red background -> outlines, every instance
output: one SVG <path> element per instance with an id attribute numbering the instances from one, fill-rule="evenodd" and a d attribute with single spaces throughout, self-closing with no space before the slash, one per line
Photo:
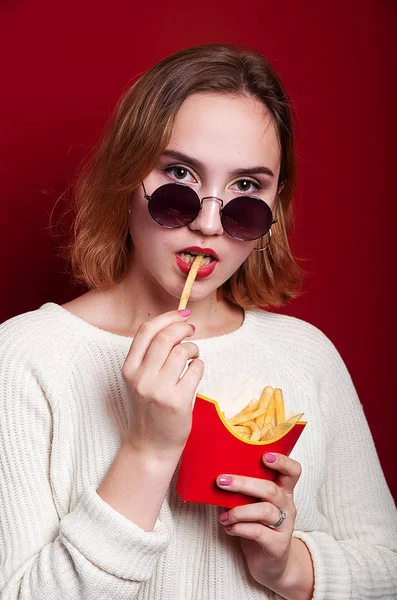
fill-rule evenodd
<path id="1" fill-rule="evenodd" d="M 308 274 L 303 294 L 283 311 L 319 326 L 335 343 L 350 370 L 367 415 L 389 485 L 397 498 L 394 433 L 396 420 L 393 347 L 395 295 L 394 242 L 396 211 L 394 185 L 396 124 L 393 113 L 396 98 L 393 77 L 397 66 L 395 46 L 396 4 L 393 0 L 256 1 L 206 0 L 194 4 L 153 1 L 136 5 L 131 1 L 69 0 L 66 4 L 47 0 L 2 0 L 0 33 L 2 65 L 1 124 L 3 129 L 0 166 L 1 180 L 0 234 L 2 294 L 0 300 L 0 320 L 37 307 L 47 301 L 63 302 L 80 293 L 67 279 L 62 262 L 54 256 L 61 238 L 49 235 L 49 216 L 56 200 L 71 181 L 77 165 L 95 141 L 115 103 L 131 79 L 168 54 L 185 47 L 206 42 L 232 42 L 252 45 L 270 58 L 289 90 L 298 118 L 298 154 L 300 178 L 297 196 L 294 248 Z M 65 201 L 58 203 L 55 217 L 65 208 Z"/>

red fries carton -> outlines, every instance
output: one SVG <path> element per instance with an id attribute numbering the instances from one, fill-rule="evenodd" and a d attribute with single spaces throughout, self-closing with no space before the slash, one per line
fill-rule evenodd
<path id="1" fill-rule="evenodd" d="M 197 394 L 194 405 L 192 429 L 183 452 L 176 488 L 182 500 L 192 502 L 200 502 L 229 508 L 258 501 L 254 497 L 221 489 L 216 484 L 216 477 L 222 473 L 240 475 L 271 480 L 276 478 L 277 472 L 265 466 L 262 459 L 264 452 L 276 452 L 289 455 L 305 426 L 305 422 L 300 420 L 276 437 L 266 441 L 253 441 L 241 438 L 226 421 L 241 411 L 253 397 L 259 399 L 266 384 L 259 376 L 243 374 L 231 374 L 217 380 Z M 285 420 L 294 415 L 285 405 Z"/>

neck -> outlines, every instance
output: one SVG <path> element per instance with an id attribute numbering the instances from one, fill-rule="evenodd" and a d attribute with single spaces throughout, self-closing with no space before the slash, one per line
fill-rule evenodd
<path id="1" fill-rule="evenodd" d="M 159 290 L 158 286 L 145 277 L 137 277 L 132 269 L 123 280 L 105 292 L 92 291 L 87 294 L 97 309 L 95 319 L 99 326 L 109 331 L 130 337 L 134 336 L 142 322 L 153 318 L 163 313 L 177 308 L 178 300 L 163 290 Z M 243 310 L 224 299 L 221 292 L 214 291 L 211 295 L 198 301 L 189 301 L 188 308 L 193 312 L 188 321 L 196 326 L 195 339 L 212 337 L 233 331 L 241 325 L 244 317 Z"/>
<path id="2" fill-rule="evenodd" d="M 115 289 L 115 299 L 119 309 L 124 313 L 126 326 L 134 335 L 143 321 L 156 317 L 162 313 L 177 309 L 178 300 L 163 290 L 159 293 L 158 286 L 154 287 L 146 278 L 143 285 L 138 285 L 132 271 Z M 243 320 L 243 311 L 223 298 L 221 291 L 214 291 L 211 295 L 198 301 L 190 301 L 188 307 L 192 314 L 188 321 L 196 326 L 196 338 L 202 338 L 211 337 L 232 331 L 239 327 Z M 138 278 L 141 283 L 142 278 Z"/>

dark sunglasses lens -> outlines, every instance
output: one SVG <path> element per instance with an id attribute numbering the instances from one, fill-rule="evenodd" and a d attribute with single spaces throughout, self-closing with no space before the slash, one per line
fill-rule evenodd
<path id="1" fill-rule="evenodd" d="M 153 219 L 161 225 L 170 228 L 175 228 L 184 226 L 192 222 L 197 216 L 200 209 L 200 201 L 196 193 L 192 189 L 187 186 L 176 184 L 165 184 L 154 191 L 149 202 L 149 211 Z"/>
<path id="2" fill-rule="evenodd" d="M 272 222 L 272 213 L 270 207 L 263 201 L 257 198 L 246 196 L 242 196 L 234 199 L 227 203 L 222 212 L 222 220 L 223 228 L 233 237 L 242 241 L 247 241 L 257 239 L 266 233 L 270 229 Z"/>

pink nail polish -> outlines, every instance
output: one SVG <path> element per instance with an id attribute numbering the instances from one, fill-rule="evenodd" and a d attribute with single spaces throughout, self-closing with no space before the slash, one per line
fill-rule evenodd
<path id="1" fill-rule="evenodd" d="M 220 522 L 225 522 L 227 521 L 229 517 L 229 513 L 227 512 L 223 512 L 225 513 L 222 513 L 219 517 Z"/>
<path id="2" fill-rule="evenodd" d="M 223 475 L 218 478 L 218 484 L 222 486 L 227 486 L 231 484 L 232 482 L 232 478 L 231 476 Z"/>
<path id="3" fill-rule="evenodd" d="M 178 311 L 181 316 L 183 317 L 187 317 L 191 315 L 191 311 L 188 309 L 183 309 Z"/>
<path id="4" fill-rule="evenodd" d="M 277 456 L 275 454 L 271 453 L 267 453 L 266 452 L 265 457 L 266 462 L 270 463 L 274 463 L 277 462 Z"/>
<path id="5" fill-rule="evenodd" d="M 193 329 L 193 333 L 196 331 L 196 327 L 192 324 L 190 324 L 191 328 Z"/>

